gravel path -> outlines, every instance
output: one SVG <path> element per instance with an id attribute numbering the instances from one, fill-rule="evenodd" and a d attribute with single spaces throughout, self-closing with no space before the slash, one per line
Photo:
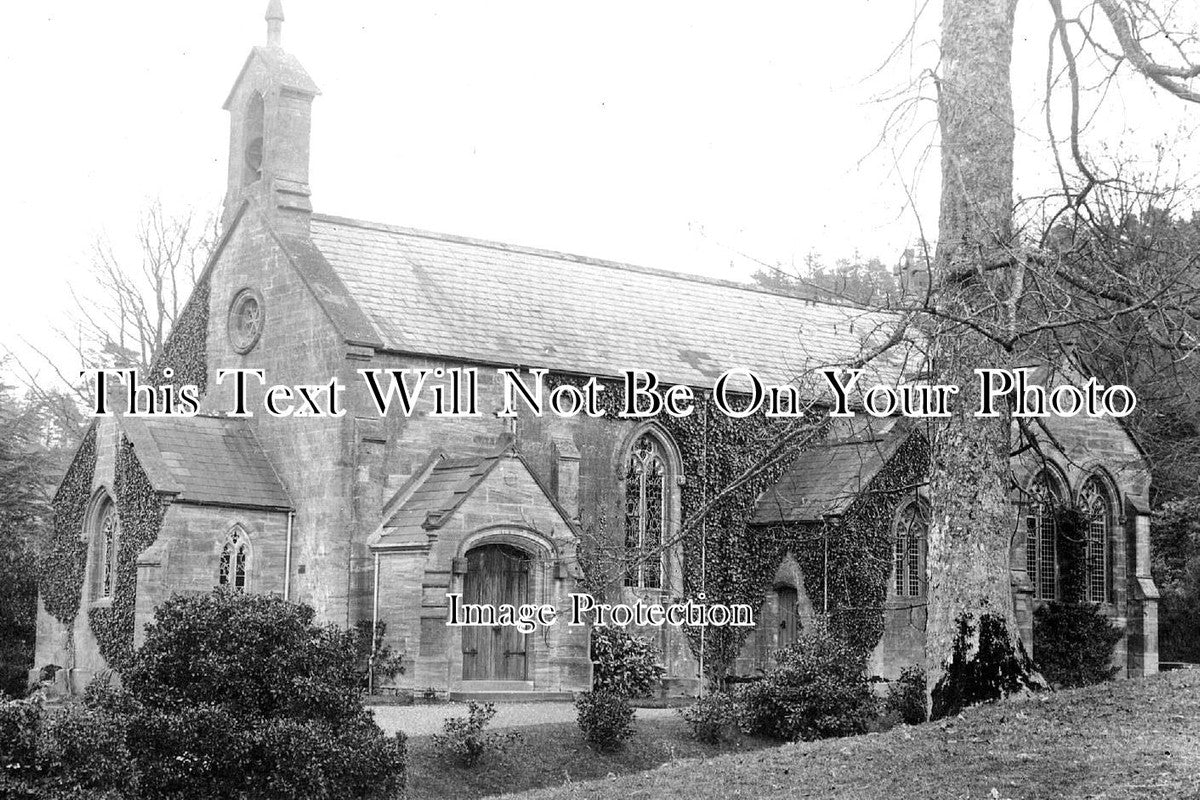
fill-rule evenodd
<path id="1" fill-rule="evenodd" d="M 440 704 L 403 706 L 390 705 L 369 707 L 374 711 L 376 721 L 385 732 L 403 731 L 410 736 L 422 736 L 440 732 L 445 719 L 452 717 L 466 717 L 468 708 L 465 703 Z M 538 702 L 534 703 L 496 703 L 497 713 L 489 727 L 495 728 L 532 726 L 576 721 L 576 711 L 572 702 Z M 676 712 L 669 708 L 646 709 L 640 708 L 635 710 L 637 719 L 654 719 L 666 717 Z"/>

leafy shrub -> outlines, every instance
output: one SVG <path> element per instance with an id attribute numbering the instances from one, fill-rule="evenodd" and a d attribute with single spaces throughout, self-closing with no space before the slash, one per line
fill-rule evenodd
<path id="1" fill-rule="evenodd" d="M 472 767 L 491 751 L 499 751 L 521 735 L 516 732 L 498 733 L 485 730 L 497 711 L 493 703 L 468 702 L 468 717 L 455 717 L 446 719 L 443 724 L 443 732 L 432 737 L 441 757 L 467 767 Z"/>
<path id="2" fill-rule="evenodd" d="M 876 703 L 865 674 L 861 656 L 847 644 L 831 633 L 825 623 L 806 628 L 798 643 L 778 651 L 776 664 L 759 681 L 739 687 L 737 695 L 742 728 L 747 733 L 785 740 L 809 740 L 864 732 L 875 713 Z"/>
<path id="3" fill-rule="evenodd" d="M 926 674 L 920 666 L 912 665 L 903 669 L 897 680 L 890 685 L 885 703 L 886 709 L 897 714 L 904 723 L 911 725 L 921 724 L 927 721 L 926 692 Z"/>
<path id="4" fill-rule="evenodd" d="M 128 748 L 141 774 L 141 797 L 169 798 L 266 796 L 293 800 L 392 797 L 404 787 L 404 736 L 386 737 L 362 706 L 353 633 L 330 626 L 315 626 L 313 609 L 265 596 L 219 589 L 207 595 L 171 598 L 157 608 L 155 618 L 124 676 L 124 690 L 106 686 L 92 691 L 90 703 L 123 715 L 129 721 Z"/>
<path id="5" fill-rule="evenodd" d="M 591 652 L 594 665 L 593 680 L 593 691 L 619 694 L 625 697 L 649 697 L 657 688 L 665 671 L 659 660 L 655 646 L 647 639 L 633 635 L 619 628 L 609 627 L 593 627 L 591 635 Z"/>
<path id="6" fill-rule="evenodd" d="M 355 668 L 354 634 L 331 625 L 315 626 L 313 609 L 276 598 L 222 589 L 204 595 L 171 597 L 156 609 L 154 622 L 147 626 L 145 640 L 132 664 L 123 674 L 124 685 L 145 705 L 162 709 L 216 703 L 240 715 L 336 720 L 355 717 L 363 708 Z"/>
<path id="7" fill-rule="evenodd" d="M 137 797 L 136 777 L 125 742 L 125 722 L 120 718 L 102 711 L 79 706 L 67 706 L 50 715 L 39 701 L 8 701 L 0 704 L 0 796 L 15 798 L 46 798 L 54 800 L 82 797 L 116 799 Z"/>
<path id="8" fill-rule="evenodd" d="M 1114 648 L 1122 633 L 1100 613 L 1099 606 L 1090 604 L 1048 603 L 1036 609 L 1034 616 L 1034 661 L 1043 675 L 1052 685 L 1065 688 L 1077 687 L 1101 682 L 1110 678 L 1120 670 L 1112 662 Z"/>
<path id="9" fill-rule="evenodd" d="M 403 659 L 401 655 L 395 652 L 384 641 L 387 627 L 386 622 L 378 621 L 374 627 L 374 637 L 370 620 L 361 620 L 355 625 L 354 636 L 356 657 L 355 670 L 361 687 L 367 688 L 369 680 L 369 673 L 373 668 L 374 676 L 374 687 L 377 691 L 379 683 L 404 673 Z"/>
<path id="10" fill-rule="evenodd" d="M 36 775 L 38 755 L 38 743 L 44 712 L 40 703 L 33 701 L 0 701 L 0 791 L 0 796 L 21 797 L 20 787 L 25 786 Z M 34 796 L 31 788 L 29 796 Z"/>
<path id="11" fill-rule="evenodd" d="M 724 692 L 713 692 L 699 699 L 691 706 L 679 710 L 691 729 L 693 738 L 706 743 L 715 744 L 725 740 L 730 732 L 736 725 L 737 717 L 735 704 L 732 696 Z"/>
<path id="12" fill-rule="evenodd" d="M 612 750 L 621 747 L 624 740 L 634 733 L 633 724 L 634 712 L 625 695 L 608 691 L 593 691 L 580 694 L 575 701 L 578 717 L 578 725 L 583 732 L 586 740 L 603 750 Z"/>
<path id="13" fill-rule="evenodd" d="M 254 737 L 264 765 L 252 782 L 248 796 L 300 800 L 307 798 L 396 798 L 403 788 L 403 766 L 406 755 L 405 738 L 383 736 L 369 713 L 365 712 L 336 726 L 323 721 L 305 722 L 292 719 L 272 719 Z M 313 784 L 314 779 L 320 780 L 323 786 Z"/>
<path id="14" fill-rule="evenodd" d="M 38 745 L 39 755 L 38 760 L 43 796 L 49 798 L 108 797 L 138 797 L 136 773 L 126 743 L 126 719 L 99 710 L 76 706 L 70 706 L 46 718 L 42 726 Z"/>

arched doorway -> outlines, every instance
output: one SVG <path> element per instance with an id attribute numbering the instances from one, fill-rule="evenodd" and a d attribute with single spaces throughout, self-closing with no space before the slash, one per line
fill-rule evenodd
<path id="1" fill-rule="evenodd" d="M 799 598 L 797 588 L 790 586 L 775 587 L 775 600 L 779 616 L 777 645 L 780 649 L 795 644 L 798 639 L 801 625 L 799 615 Z"/>
<path id="2" fill-rule="evenodd" d="M 499 606 L 506 604 L 518 606 L 529 602 L 530 582 L 530 556 L 522 550 L 506 544 L 487 544 L 468 551 L 463 596 L 463 603 Z M 515 626 L 497 625 L 485 627 L 464 627 L 462 636 L 463 680 L 526 681 L 528 668 L 526 635 L 519 632 Z"/>

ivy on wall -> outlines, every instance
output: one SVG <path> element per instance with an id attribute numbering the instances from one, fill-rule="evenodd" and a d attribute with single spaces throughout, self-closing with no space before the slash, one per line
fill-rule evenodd
<path id="1" fill-rule="evenodd" d="M 739 420 L 717 410 L 710 393 L 703 393 L 692 416 L 680 418 L 663 415 L 658 419 L 679 448 L 686 478 L 680 494 L 682 521 L 696 520 L 695 526 L 683 542 L 684 593 L 699 602 L 746 603 L 757 609 L 786 551 L 750 524 L 760 495 L 777 482 L 790 463 L 787 459 L 774 463 L 712 505 L 700 520 L 701 509 L 724 488 L 761 463 L 791 421 L 768 418 L 760 413 Z M 703 655 L 707 673 L 722 681 L 751 629 L 731 627 L 713 627 L 703 633 Z M 694 655 L 701 656 L 701 630 L 688 628 L 687 633 Z M 799 423 L 816 430 L 828 420 L 816 415 Z"/>
<path id="2" fill-rule="evenodd" d="M 799 563 L 808 595 L 817 609 L 829 608 L 831 628 L 865 659 L 880 641 L 884 628 L 884 613 L 894 554 L 893 521 L 899 503 L 913 496 L 928 474 L 929 454 L 927 439 L 920 433 L 911 434 L 854 500 L 840 520 L 826 524 L 792 523 L 762 526 L 751 524 L 759 497 L 779 480 L 791 461 L 786 458 L 763 470 L 708 509 L 700 523 L 698 515 L 711 498 L 763 461 L 787 426 L 798 421 L 769 418 L 760 413 L 739 420 L 717 410 L 710 391 L 697 396 L 695 413 L 681 418 L 662 414 L 654 419 L 669 433 L 680 452 L 685 478 L 680 494 L 682 521 L 695 523 L 682 541 L 685 596 L 706 602 L 745 603 L 759 609 L 784 558 L 791 552 Z M 703 638 L 705 670 L 720 682 L 739 653 L 750 628 L 707 628 Z M 802 422 L 820 437 L 829 419 L 818 409 Z M 701 640 L 699 629 L 685 629 L 694 654 L 700 656 Z M 549 375 L 548 384 L 584 384 L 581 378 Z M 611 402 L 623 404 L 622 385 L 609 383 L 617 393 Z M 624 539 L 619 523 L 607 534 Z M 581 565 L 587 570 L 589 554 L 580 551 Z M 600 521 L 606 516 L 603 506 L 594 511 Z M 803 457 L 799 445 L 792 457 Z"/>
<path id="3" fill-rule="evenodd" d="M 927 472 L 929 453 L 924 436 L 911 435 L 856 497 L 839 520 L 826 523 L 795 523 L 749 526 L 759 495 L 778 480 L 785 466 L 767 471 L 721 506 L 707 519 L 707 599 L 750 604 L 759 609 L 784 558 L 791 552 L 800 567 L 807 593 L 816 609 L 828 609 L 832 630 L 865 660 L 881 640 L 894 548 L 892 521 L 900 503 L 914 494 Z M 755 443 L 769 437 L 763 421 L 736 433 L 731 432 L 748 421 L 717 414 L 708 418 L 707 442 L 708 492 L 733 478 L 761 455 Z M 716 627 L 705 634 L 705 659 L 711 675 L 719 681 L 739 653 L 749 629 Z M 698 587 L 699 537 L 685 545 L 686 573 L 694 595 Z M 702 487 L 683 492 L 684 517 L 701 503 Z M 672 432 L 686 440 L 689 432 Z"/>
<path id="4" fill-rule="evenodd" d="M 156 495 L 128 440 L 122 437 L 117 450 L 114 481 L 115 502 L 121 526 L 112 604 L 88 609 L 89 624 L 110 667 L 120 668 L 132 654 L 138 555 L 156 540 L 166 509 L 166 503 Z M 96 465 L 96 425 L 91 426 L 86 433 L 53 500 L 53 527 L 39 558 L 39 591 L 46 611 L 69 628 L 80 611 L 90 541 L 84 528 Z M 196 385 L 202 397 L 207 387 L 207 340 L 209 316 L 210 284 L 204 280 L 195 286 L 190 298 L 152 364 L 150 382 Z M 163 379 L 162 370 L 173 369 L 172 378 Z"/>
<path id="5" fill-rule="evenodd" d="M 46 611 L 69 628 L 74 620 L 80 606 L 88 546 L 84 531 L 85 520 L 96 466 L 96 427 L 94 423 L 87 431 L 52 502 L 53 525 L 50 535 L 43 545 L 39 560 L 39 592 Z"/>
<path id="6" fill-rule="evenodd" d="M 205 280 L 196 284 L 185 308 L 176 320 L 168 337 L 151 365 L 151 379 L 146 382 L 169 383 L 177 386 L 191 384 L 197 386 L 199 396 L 203 396 L 207 387 L 207 340 L 209 317 L 210 283 Z M 168 368 L 173 369 L 173 376 L 167 380 L 162 378 L 162 371 Z"/>
<path id="7" fill-rule="evenodd" d="M 116 669 L 122 669 L 132 656 L 135 627 L 134 621 L 136 600 L 138 556 L 157 539 L 168 503 L 154 491 L 147 475 L 137 459 L 132 443 L 122 435 L 116 454 L 114 487 L 116 507 L 120 524 L 120 533 L 112 597 L 110 605 L 93 607 L 89 611 L 89 621 L 102 655 L 109 666 Z"/>
<path id="8" fill-rule="evenodd" d="M 783 535 L 798 560 L 810 598 L 818 609 L 828 605 L 832 630 L 866 659 L 877 645 L 884 631 L 884 614 L 894 557 L 894 519 L 900 504 L 914 497 L 917 489 L 926 479 L 930 457 L 928 441 L 921 432 L 913 432 L 853 501 L 841 519 L 821 526 L 815 536 Z"/>

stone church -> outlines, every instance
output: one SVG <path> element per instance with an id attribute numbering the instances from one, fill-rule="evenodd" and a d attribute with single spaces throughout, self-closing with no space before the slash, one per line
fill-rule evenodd
<path id="1" fill-rule="evenodd" d="M 571 591 L 602 591 L 611 600 L 668 600 L 693 596 L 740 559 L 727 544 L 736 529 L 740 541 L 820 541 L 825 562 L 782 544 L 746 578 L 757 597 L 757 626 L 740 644 L 730 670 L 752 675 L 820 613 L 838 606 L 829 579 L 830 554 L 846 524 L 869 520 L 882 619 L 870 667 L 886 679 L 923 658 L 926 501 L 920 488 L 875 491 L 922 439 L 919 427 L 898 418 L 868 427 L 839 422 L 785 460 L 719 527 L 683 532 L 685 513 L 711 494 L 721 452 L 696 414 L 684 430 L 663 420 L 555 415 L 500 417 L 499 368 L 544 369 L 559 383 L 597 379 L 612 388 L 626 369 L 653 370 L 663 382 L 710 392 L 717 374 L 739 367 L 780 385 L 818 367 L 849 363 L 880 323 L 880 314 L 690 275 L 317 213 L 310 185 L 310 124 L 319 89 L 297 59 L 281 47 L 282 9 L 271 0 L 266 46 L 252 47 L 224 103 L 231 124 L 222 236 L 153 371 L 200 390 L 199 414 L 96 418 L 56 495 L 49 571 L 40 588 L 36 665 L 59 664 L 77 689 L 102 668 L 117 668 L 138 644 L 157 604 L 175 592 L 205 592 L 222 585 L 310 604 L 320 620 L 350 627 L 367 620 L 385 625 L 384 641 L 403 658 L 404 672 L 383 683 L 417 692 L 551 697 L 591 688 L 588 628 L 559 625 L 520 635 L 512 629 L 447 627 L 447 593 L 461 592 L 469 602 L 565 602 Z M 1054 501 L 1087 508 L 1087 594 L 1123 631 L 1116 663 L 1127 676 L 1156 672 L 1156 591 L 1149 576 L 1147 465 L 1133 440 L 1113 420 L 1052 419 L 1056 442 L 1042 462 L 1014 464 L 1023 523 L 1013 542 L 1012 583 L 1023 634 L 1030 643 L 1032 610 L 1059 595 Z M 232 416 L 235 386 L 216 373 L 237 368 L 263 370 L 268 384 L 343 384 L 343 416 L 263 414 L 264 385 L 247 381 L 249 416 Z M 377 413 L 359 370 L 428 369 L 428 384 L 411 415 Z M 701 674 L 695 645 L 678 629 L 646 630 L 660 648 L 670 691 L 691 692 Z M 473 417 L 437 415 L 430 387 L 448 385 L 453 368 L 477 368 L 481 406 Z"/>

